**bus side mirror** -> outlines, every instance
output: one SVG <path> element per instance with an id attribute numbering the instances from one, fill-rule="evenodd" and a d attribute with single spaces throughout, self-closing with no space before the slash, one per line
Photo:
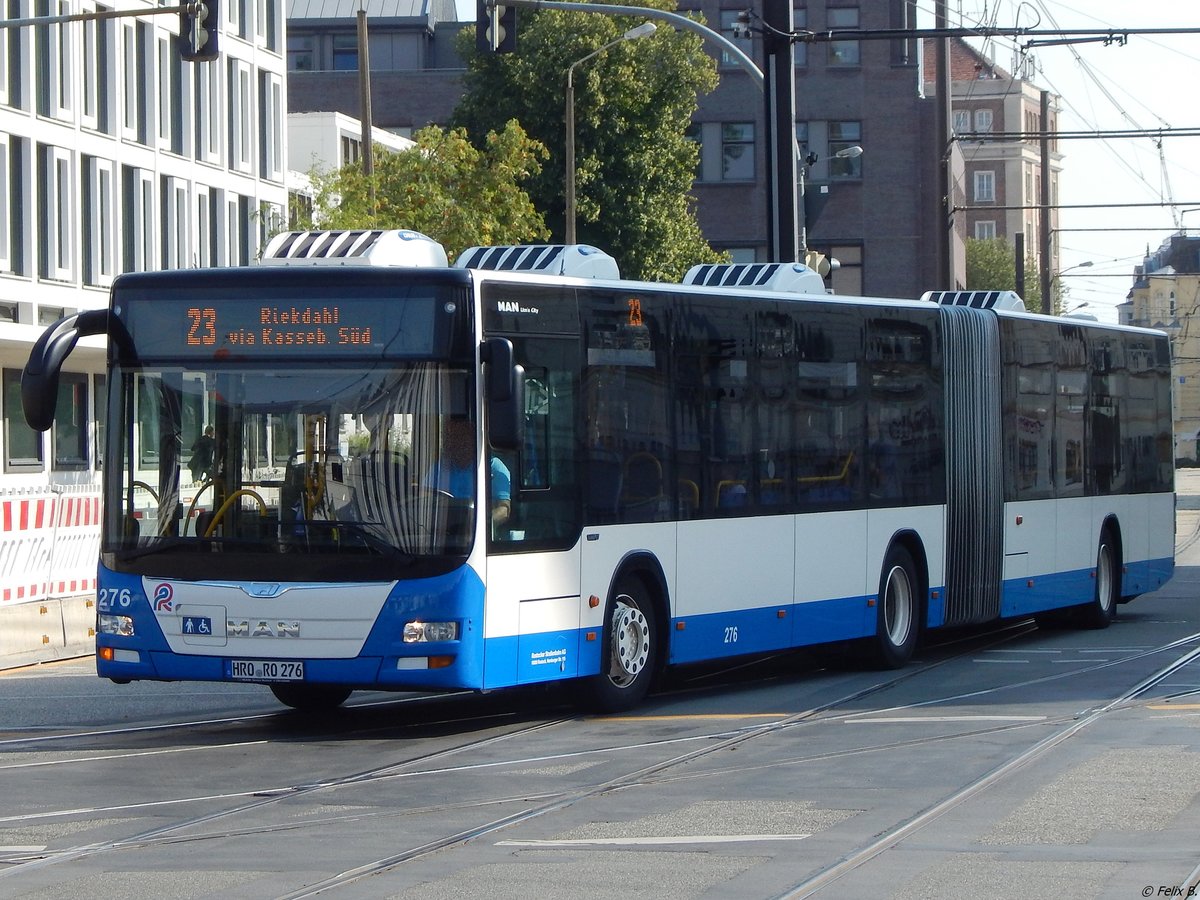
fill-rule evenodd
<path id="1" fill-rule="evenodd" d="M 30 427 L 38 431 L 47 431 L 53 423 L 62 366 L 80 337 L 107 333 L 109 314 L 107 309 L 83 311 L 59 320 L 47 328 L 34 344 L 21 376 L 21 396 L 23 413 Z"/>
<path id="2" fill-rule="evenodd" d="M 481 359 L 485 364 L 488 438 L 491 445 L 499 449 L 518 450 L 523 442 L 525 400 L 524 395 L 524 368 L 516 364 L 512 342 L 504 338 L 488 338 L 481 346 Z"/>

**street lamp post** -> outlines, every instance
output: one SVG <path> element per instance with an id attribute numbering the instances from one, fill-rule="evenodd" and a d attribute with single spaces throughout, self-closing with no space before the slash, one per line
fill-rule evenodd
<path id="1" fill-rule="evenodd" d="M 576 242 L 575 140 L 573 74 L 577 67 L 623 41 L 636 39 L 650 34 L 656 30 L 656 24 L 648 21 L 629 30 L 616 39 L 607 43 L 569 66 L 566 73 L 565 154 L 566 158 L 565 171 L 565 243 L 572 244 Z"/>

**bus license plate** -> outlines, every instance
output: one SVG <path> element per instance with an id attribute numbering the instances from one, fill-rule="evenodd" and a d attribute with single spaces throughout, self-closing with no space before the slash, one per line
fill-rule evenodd
<path id="1" fill-rule="evenodd" d="M 301 681 L 304 677 L 304 663 L 300 661 L 245 660 L 231 660 L 231 678 L 235 680 L 262 681 Z"/>

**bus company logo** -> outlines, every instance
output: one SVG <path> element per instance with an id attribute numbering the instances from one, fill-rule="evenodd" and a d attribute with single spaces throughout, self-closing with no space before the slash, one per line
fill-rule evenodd
<path id="1" fill-rule="evenodd" d="M 301 625 L 299 621 L 276 621 L 240 619 L 227 619 L 227 637 L 267 638 L 299 638 Z"/>
<path id="2" fill-rule="evenodd" d="M 154 609 L 156 613 L 171 613 L 173 610 L 173 587 L 168 583 L 162 583 L 155 589 L 153 597 L 154 603 Z"/>
<path id="3" fill-rule="evenodd" d="M 536 315 L 540 314 L 540 307 L 522 307 L 518 301 L 497 301 L 497 309 L 499 312 Z"/>

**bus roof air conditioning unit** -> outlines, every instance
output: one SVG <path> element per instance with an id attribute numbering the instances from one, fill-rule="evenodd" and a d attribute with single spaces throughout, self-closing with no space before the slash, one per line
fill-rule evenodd
<path id="1" fill-rule="evenodd" d="M 968 306 L 974 308 L 1018 311 L 1027 311 L 1024 301 L 1015 291 L 930 291 L 922 295 L 921 299 L 943 305 Z"/>
<path id="2" fill-rule="evenodd" d="M 568 245 L 552 244 L 548 245 L 477 246 L 464 250 L 456 260 L 456 267 L 497 271 L 515 271 L 598 279 L 617 280 L 621 277 L 615 259 L 603 251 L 590 245 L 576 244 Z"/>
<path id="3" fill-rule="evenodd" d="M 403 267 L 446 267 L 449 261 L 441 244 L 416 231 L 397 229 L 393 230 L 349 230 L 284 232 L 272 238 L 264 251 L 261 263 L 265 265 L 357 265 Z"/>
<path id="4" fill-rule="evenodd" d="M 686 273 L 682 284 L 699 286 L 753 288 L 781 292 L 824 295 L 828 293 L 824 280 L 817 272 L 801 262 L 781 263 L 729 264 L 702 264 L 694 266 Z"/>

